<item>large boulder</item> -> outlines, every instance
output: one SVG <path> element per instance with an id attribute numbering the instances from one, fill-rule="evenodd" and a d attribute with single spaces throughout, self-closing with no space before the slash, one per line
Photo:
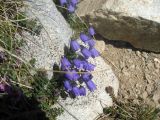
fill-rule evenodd
<path id="1" fill-rule="evenodd" d="M 149 51 L 160 52 L 160 11 L 159 13 L 160 7 L 160 1 L 158 0 L 84 0 L 80 2 L 80 3 L 77 10 L 77 14 L 85 20 L 94 26 L 99 34 L 108 39 L 115 40 L 121 40 L 126 41 L 131 43 L 134 47 L 147 50 Z"/>
<path id="2" fill-rule="evenodd" d="M 64 55 L 64 50 L 65 46 L 69 46 L 70 39 L 72 35 L 72 31 L 71 29 L 56 7 L 52 0 L 29 0 L 29 1 L 25 3 L 28 5 L 27 11 L 28 17 L 34 18 L 34 17 L 39 20 L 42 26 L 43 26 L 40 32 L 40 35 L 33 35 L 29 33 L 25 32 L 23 34 L 26 41 L 26 45 L 22 48 L 25 52 L 21 55 L 24 59 L 29 60 L 32 58 L 36 58 L 36 67 L 39 68 L 52 70 L 53 66 L 55 63 L 59 64 L 61 56 Z M 119 83 L 117 79 L 110 66 L 106 64 L 102 58 L 103 57 L 98 57 L 95 59 L 91 59 L 91 63 L 92 62 L 97 66 L 95 71 L 93 73 L 93 80 L 96 84 L 97 86 L 97 90 L 93 93 L 88 92 L 89 94 L 85 97 L 79 97 L 75 99 L 70 98 L 68 97 L 65 101 L 61 98 L 59 98 L 58 104 L 54 105 L 53 107 L 60 105 L 64 108 L 64 113 L 60 116 L 57 118 L 60 120 L 75 120 L 76 117 L 80 120 L 92 120 L 97 116 L 102 113 L 103 113 L 103 109 L 101 105 L 106 106 L 111 106 L 112 104 L 112 99 L 109 95 L 105 90 L 106 86 L 111 86 L 113 89 L 115 97 L 116 96 L 117 96 L 119 85 Z M 51 73 L 48 73 L 49 77 L 53 76 L 52 75 L 52 71 Z"/>
<path id="3" fill-rule="evenodd" d="M 39 24 L 37 24 L 43 26 L 39 35 L 32 35 L 28 32 L 23 33 L 25 41 L 26 41 L 26 45 L 22 48 L 24 52 L 23 52 L 22 56 L 28 61 L 33 58 L 37 59 L 36 60 L 35 66 L 36 68 L 47 69 L 48 77 L 51 78 L 53 72 L 49 70 L 52 70 L 55 63 L 58 65 L 62 55 L 64 55 L 64 48 L 69 45 L 70 38 L 73 34 L 71 29 L 61 14 L 57 9 L 55 5 L 52 0 L 28 0 L 26 3 L 28 7 L 26 7 L 26 12 L 28 16 L 28 18 L 36 19 Z"/>

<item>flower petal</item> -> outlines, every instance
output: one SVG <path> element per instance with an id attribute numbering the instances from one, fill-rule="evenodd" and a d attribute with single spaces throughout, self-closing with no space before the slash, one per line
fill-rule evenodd
<path id="1" fill-rule="evenodd" d="M 83 33 L 80 33 L 80 39 L 84 42 L 88 41 L 90 38 L 90 37 Z"/>
<path id="2" fill-rule="evenodd" d="M 82 85 L 79 89 L 79 92 L 80 96 L 86 96 L 86 90 Z"/>
<path id="3" fill-rule="evenodd" d="M 80 46 L 76 40 L 71 40 L 71 41 L 70 45 L 73 51 L 78 51 L 80 48 Z"/>
<path id="4" fill-rule="evenodd" d="M 89 90 L 92 92 L 96 89 L 96 86 L 92 80 L 88 80 L 90 81 L 86 82 L 86 84 Z"/>
<path id="5" fill-rule="evenodd" d="M 64 87 L 67 92 L 71 91 L 72 89 L 72 87 L 69 81 L 67 80 L 66 80 L 62 83 L 64 83 Z"/>
<path id="6" fill-rule="evenodd" d="M 90 35 L 94 36 L 95 35 L 95 31 L 93 27 L 90 27 L 88 31 Z"/>
<path id="7" fill-rule="evenodd" d="M 91 57 L 91 53 L 90 52 L 87 48 L 83 48 L 81 51 L 84 57 L 87 59 L 90 57 Z"/>
<path id="8" fill-rule="evenodd" d="M 97 57 L 101 54 L 94 48 L 93 47 L 90 51 L 91 54 L 93 58 Z"/>

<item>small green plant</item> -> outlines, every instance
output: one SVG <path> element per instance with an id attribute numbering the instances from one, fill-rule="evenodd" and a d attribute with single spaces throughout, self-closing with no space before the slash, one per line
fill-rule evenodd
<path id="1" fill-rule="evenodd" d="M 31 120 L 41 120 L 39 119 L 45 120 L 49 119 L 51 120 L 55 120 L 56 118 L 62 111 L 60 108 L 51 108 L 56 102 L 57 98 L 59 94 L 56 92 L 58 87 L 60 88 L 60 84 L 57 83 L 58 76 L 53 78 L 49 81 L 43 72 L 38 72 L 34 67 L 35 60 L 33 59 L 29 62 L 24 61 L 20 56 L 21 47 L 26 43 L 23 39 L 17 39 L 16 35 L 21 35 L 22 31 L 26 31 L 30 33 L 35 35 L 39 35 L 41 27 L 36 20 L 28 19 L 24 13 L 19 10 L 24 7 L 23 0 L 2 0 L 0 3 L 0 110 L 0 119 L 3 120 L 7 119 L 18 120 L 30 119 Z M 31 74 L 31 71 L 34 71 L 34 74 Z"/>
<path id="2" fill-rule="evenodd" d="M 109 118 L 113 118 L 115 120 L 158 120 L 159 116 L 157 115 L 160 113 L 160 109 L 158 108 L 153 107 L 147 104 L 142 100 L 139 101 L 139 103 L 133 103 L 133 100 L 124 100 L 118 99 L 118 100 L 114 97 L 113 90 L 111 87 L 108 87 L 107 89 L 106 87 L 106 91 L 111 94 L 110 95 L 112 98 L 114 102 L 114 105 L 111 107 L 107 107 L 103 109 L 104 114 L 109 116 Z"/>
<path id="3" fill-rule="evenodd" d="M 132 103 L 133 102 L 129 103 L 130 102 L 126 103 L 119 102 L 114 106 L 109 108 L 105 108 L 104 110 L 104 114 L 106 114 L 110 116 L 108 117 L 114 118 L 116 120 L 158 120 L 158 114 L 160 111 L 159 109 L 155 108 L 152 107 L 146 104 L 140 104 L 140 105 Z"/>

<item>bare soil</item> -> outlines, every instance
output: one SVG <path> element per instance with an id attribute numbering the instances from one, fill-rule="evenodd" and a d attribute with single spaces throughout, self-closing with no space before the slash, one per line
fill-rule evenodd
<path id="1" fill-rule="evenodd" d="M 129 44 L 124 42 L 114 41 L 107 41 L 106 44 L 105 50 L 102 54 L 102 56 L 105 60 L 112 68 L 114 72 L 118 78 L 120 82 L 119 96 L 118 97 L 124 100 L 130 99 L 134 100 L 132 101 L 138 104 L 139 100 L 143 100 L 148 104 L 158 107 L 160 106 L 160 53 L 156 53 L 144 51 L 142 50 L 136 49 Z"/>

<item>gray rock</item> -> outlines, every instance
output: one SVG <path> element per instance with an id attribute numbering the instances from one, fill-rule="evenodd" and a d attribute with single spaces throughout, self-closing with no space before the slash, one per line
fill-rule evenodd
<path id="1" fill-rule="evenodd" d="M 64 53 L 64 47 L 69 45 L 70 38 L 72 35 L 72 31 L 67 23 L 61 14 L 56 8 L 56 7 L 52 0 L 31 0 L 25 3 L 29 6 L 26 9 L 27 14 L 30 18 L 34 19 L 34 18 L 38 20 L 43 27 L 41 31 L 39 36 L 34 35 L 34 36 L 27 32 L 23 33 L 26 43 L 25 47 L 23 49 L 23 56 L 26 60 L 30 60 L 31 58 L 35 58 L 36 60 L 36 68 L 46 69 L 48 70 L 52 70 L 55 63 L 59 64 L 60 59 L 61 57 Z M 49 79 L 52 75 L 52 72 L 47 71 Z"/>
<path id="2" fill-rule="evenodd" d="M 94 26 L 99 34 L 106 38 L 114 40 L 121 40 L 129 42 L 135 47 L 137 48 L 149 50 L 149 51 L 160 52 L 160 11 L 159 13 L 160 5 L 160 1 L 158 0 L 97 0 L 83 0 L 79 5 L 77 10 L 77 14 L 85 20 Z"/>

